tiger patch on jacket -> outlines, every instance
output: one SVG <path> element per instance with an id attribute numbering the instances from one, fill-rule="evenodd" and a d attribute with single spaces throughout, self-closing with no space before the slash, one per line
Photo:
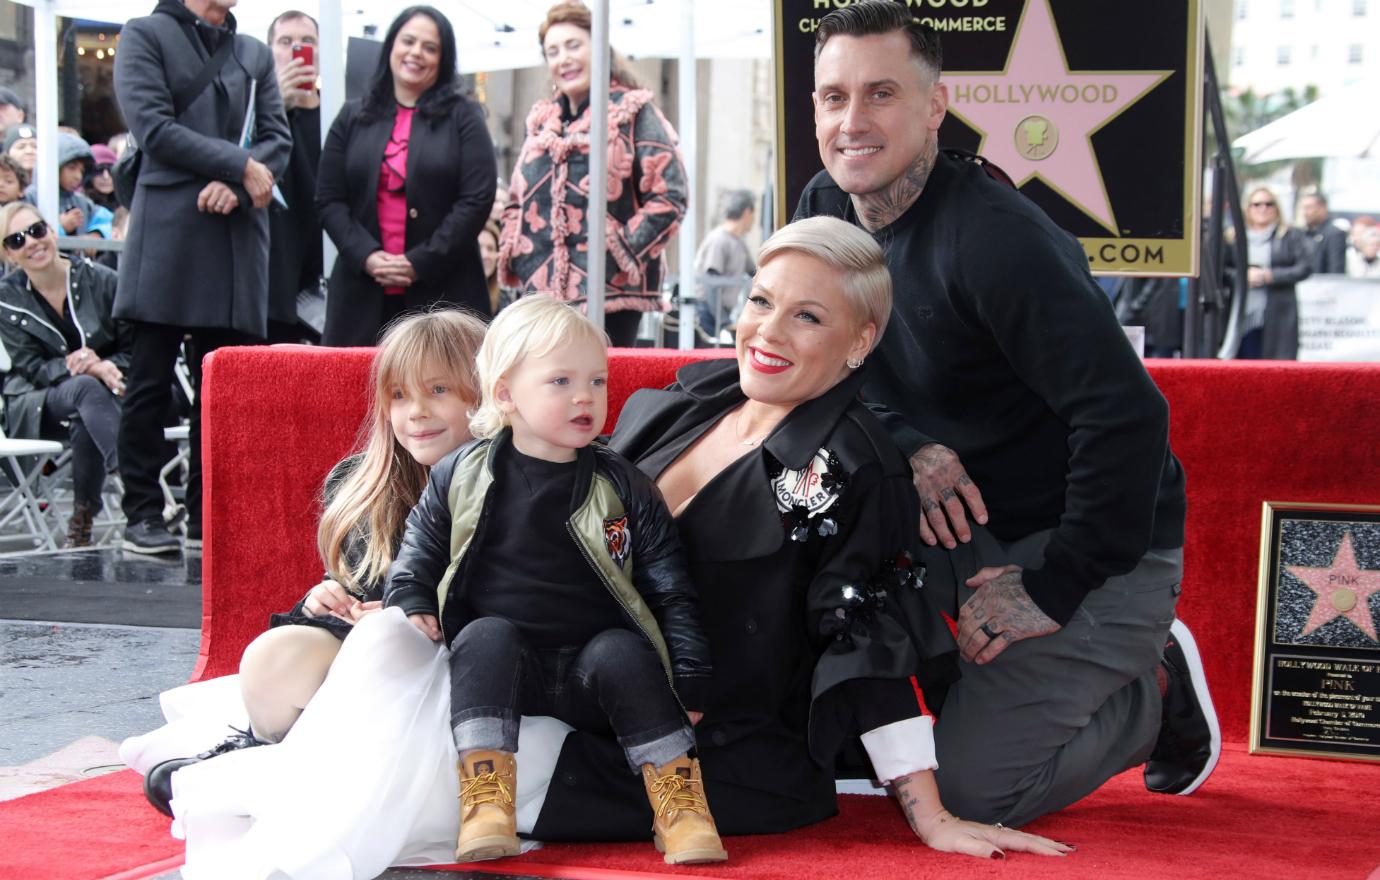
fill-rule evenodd
<path id="1" fill-rule="evenodd" d="M 606 547 L 611 559 L 618 565 L 620 569 L 624 568 L 630 552 L 630 532 L 628 526 L 628 518 L 625 514 L 619 517 L 606 519 L 604 523 L 604 536 Z"/>

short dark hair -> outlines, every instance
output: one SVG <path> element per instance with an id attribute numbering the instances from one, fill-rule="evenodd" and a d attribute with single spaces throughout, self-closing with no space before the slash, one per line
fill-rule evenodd
<path id="1" fill-rule="evenodd" d="M 752 192 L 744 189 L 729 191 L 725 197 L 724 218 L 730 220 L 739 220 L 746 211 L 755 209 L 756 198 Z"/>
<path id="2" fill-rule="evenodd" d="M 14 174 L 18 182 L 21 191 L 28 187 L 30 180 L 30 174 L 14 159 L 6 153 L 0 155 L 0 168 L 7 170 Z"/>
<path id="3" fill-rule="evenodd" d="M 913 17 L 907 6 L 893 0 L 860 0 L 850 5 L 834 11 L 821 18 L 816 34 L 814 57 L 816 64 L 826 42 L 836 36 L 865 36 L 889 34 L 896 31 L 904 31 L 911 42 L 911 55 L 938 78 L 942 70 L 942 51 L 938 36 L 934 29 Z"/>
<path id="4" fill-rule="evenodd" d="M 1327 197 L 1320 191 L 1314 190 L 1305 193 L 1302 198 L 1315 198 L 1326 208 L 1329 206 Z"/>
<path id="5" fill-rule="evenodd" d="M 276 29 L 279 23 L 288 20 L 302 18 L 311 21 L 319 36 L 319 23 L 314 17 L 300 10 L 288 10 L 277 16 L 271 23 L 268 32 L 268 39 L 267 41 L 270 46 L 274 43 Z"/>

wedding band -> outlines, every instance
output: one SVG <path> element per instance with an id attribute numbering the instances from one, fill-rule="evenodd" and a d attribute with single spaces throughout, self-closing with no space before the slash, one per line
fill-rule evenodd
<path id="1" fill-rule="evenodd" d="M 1001 632 L 992 630 L 990 623 L 983 623 L 980 627 L 980 631 L 989 637 L 989 639 L 995 639 L 1001 635 Z"/>

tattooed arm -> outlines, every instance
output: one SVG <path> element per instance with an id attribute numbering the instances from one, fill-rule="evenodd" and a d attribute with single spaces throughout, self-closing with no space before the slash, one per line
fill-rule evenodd
<path id="1" fill-rule="evenodd" d="M 955 817 L 946 810 L 941 803 L 933 771 L 919 771 L 891 782 L 892 791 L 913 831 L 928 846 L 939 851 L 960 853 L 982 858 L 1005 859 L 1004 850 L 1021 851 L 1053 856 L 1068 855 L 1074 848 L 1065 844 L 998 825 L 988 825 Z"/>

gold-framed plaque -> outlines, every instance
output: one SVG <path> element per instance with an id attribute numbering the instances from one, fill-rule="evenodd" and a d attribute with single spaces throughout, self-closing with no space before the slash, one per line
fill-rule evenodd
<path id="1" fill-rule="evenodd" d="M 1250 752 L 1380 761 L 1380 506 L 1268 502 L 1264 502 L 1252 697 Z"/>

